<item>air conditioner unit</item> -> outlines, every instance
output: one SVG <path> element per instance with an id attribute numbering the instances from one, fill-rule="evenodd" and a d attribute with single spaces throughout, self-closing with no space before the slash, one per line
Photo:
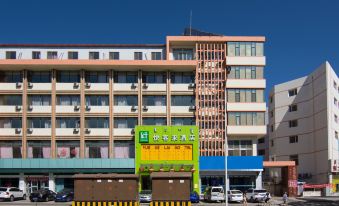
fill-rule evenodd
<path id="1" fill-rule="evenodd" d="M 88 82 L 85 84 L 86 88 L 90 88 L 91 87 L 91 83 Z"/>
<path id="2" fill-rule="evenodd" d="M 85 111 L 90 111 L 91 109 L 92 108 L 88 105 L 86 105 L 85 109 L 87 110 Z"/>
<path id="3" fill-rule="evenodd" d="M 143 88 L 148 88 L 148 84 L 146 83 L 144 83 L 143 86 Z"/>
<path id="4" fill-rule="evenodd" d="M 32 111 L 33 110 L 33 106 L 31 105 L 29 105 L 28 108 L 29 111 Z"/>
<path id="5" fill-rule="evenodd" d="M 21 88 L 22 84 L 21 82 L 17 82 L 16 85 L 17 88 Z"/>
<path id="6" fill-rule="evenodd" d="M 147 106 L 143 106 L 143 110 L 146 111 L 148 110 L 148 107 Z"/>
<path id="7" fill-rule="evenodd" d="M 189 86 L 189 88 L 195 88 L 196 86 L 196 84 L 194 83 L 190 83 Z"/>
<path id="8" fill-rule="evenodd" d="M 17 111 L 21 111 L 22 107 L 23 106 L 17 105 L 15 107 L 16 112 Z"/>
<path id="9" fill-rule="evenodd" d="M 132 112 L 133 111 L 136 111 L 138 107 L 139 106 L 135 106 L 135 105 L 131 107 Z"/>
<path id="10" fill-rule="evenodd" d="M 75 105 L 74 108 L 74 110 L 78 111 L 80 108 L 80 106 L 79 105 Z"/>
<path id="11" fill-rule="evenodd" d="M 20 134 L 21 132 L 21 128 L 16 128 L 15 131 L 16 134 Z"/>
<path id="12" fill-rule="evenodd" d="M 27 131 L 30 135 L 31 134 L 33 133 L 33 129 L 32 128 L 28 128 Z"/>
<path id="13" fill-rule="evenodd" d="M 79 133 L 79 128 L 74 128 L 73 131 L 73 133 L 76 133 L 74 134 Z"/>
<path id="14" fill-rule="evenodd" d="M 196 110 L 196 106 L 191 106 L 190 105 L 189 110 Z"/>
<path id="15" fill-rule="evenodd" d="M 136 83 L 132 83 L 131 88 L 133 89 L 137 88 L 137 84 Z"/>
<path id="16" fill-rule="evenodd" d="M 28 81 L 28 86 L 27 84 L 28 88 L 32 88 L 33 87 L 33 83 L 29 82 Z"/>
<path id="17" fill-rule="evenodd" d="M 75 82 L 74 82 L 73 86 L 74 88 L 78 88 L 79 87 L 79 83 Z"/>
<path id="18" fill-rule="evenodd" d="M 85 131 L 85 133 L 89 134 L 91 131 L 89 128 L 86 128 Z"/>
<path id="19" fill-rule="evenodd" d="M 131 132 L 131 134 L 135 134 L 135 129 L 132 129 Z"/>

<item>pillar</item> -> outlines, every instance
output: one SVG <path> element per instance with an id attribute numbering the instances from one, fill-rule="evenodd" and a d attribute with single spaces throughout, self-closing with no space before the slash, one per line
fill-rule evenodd
<path id="1" fill-rule="evenodd" d="M 260 171 L 257 176 L 256 179 L 256 189 L 262 189 L 262 171 Z"/>
<path id="2" fill-rule="evenodd" d="M 55 191 L 55 178 L 53 174 L 54 173 L 49 173 L 49 190 Z"/>
<path id="3" fill-rule="evenodd" d="M 20 173 L 19 180 L 19 189 L 23 191 L 25 193 L 27 193 L 27 190 L 25 180 L 24 173 Z"/>

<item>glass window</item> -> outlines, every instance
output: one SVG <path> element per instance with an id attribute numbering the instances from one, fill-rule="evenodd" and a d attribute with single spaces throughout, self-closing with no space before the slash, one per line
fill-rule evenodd
<path id="1" fill-rule="evenodd" d="M 298 125 L 298 120 L 290 120 L 289 122 L 289 126 L 290 128 L 293 127 L 297 127 Z"/>
<path id="2" fill-rule="evenodd" d="M 264 90 L 262 89 L 228 89 L 227 92 L 227 97 L 228 97 L 227 101 L 230 102 L 264 102 Z"/>
<path id="3" fill-rule="evenodd" d="M 0 159 L 13 158 L 22 158 L 22 145 L 21 141 L 0 141 Z"/>
<path id="4" fill-rule="evenodd" d="M 289 105 L 289 112 L 297 111 L 297 104 L 292 104 L 294 105 Z"/>
<path id="5" fill-rule="evenodd" d="M 108 83 L 109 81 L 109 76 L 107 71 L 86 71 L 85 74 L 85 81 L 91 83 Z"/>
<path id="6" fill-rule="evenodd" d="M 172 117 L 171 122 L 172 120 L 171 124 L 175 126 L 191 125 L 195 125 L 196 123 L 195 118 L 191 117 Z"/>
<path id="7" fill-rule="evenodd" d="M 138 104 L 138 97 L 135 95 L 124 96 L 120 95 L 116 95 L 114 98 L 114 105 L 117 106 L 137 106 Z"/>
<path id="8" fill-rule="evenodd" d="M 149 125 L 164 126 L 168 123 L 166 123 L 166 118 L 158 117 L 148 117 L 146 118 L 147 117 L 143 118 L 143 125 Z"/>
<path id="9" fill-rule="evenodd" d="M 114 128 L 134 128 L 137 124 L 138 126 L 137 122 L 137 118 L 135 117 L 117 117 L 115 118 L 114 119 Z"/>
<path id="10" fill-rule="evenodd" d="M 114 72 L 114 83 L 137 83 L 138 81 L 138 73 L 136 72 L 127 72 L 118 71 Z"/>
<path id="11" fill-rule="evenodd" d="M 51 156 L 51 142 L 49 141 L 39 141 L 35 140 L 33 141 L 27 141 L 27 157 L 30 158 L 50 158 Z"/>
<path id="12" fill-rule="evenodd" d="M 6 59 L 16 59 L 16 51 L 6 51 Z"/>
<path id="13" fill-rule="evenodd" d="M 185 48 L 176 48 L 174 49 L 173 50 L 173 56 L 174 60 L 193 60 L 193 49 Z"/>
<path id="14" fill-rule="evenodd" d="M 34 106 L 51 106 L 51 96 L 49 95 L 28 95 L 28 104 Z"/>
<path id="15" fill-rule="evenodd" d="M 290 155 L 290 161 L 295 161 L 295 164 L 298 165 L 299 165 L 299 161 L 297 153 L 296 155 Z"/>
<path id="16" fill-rule="evenodd" d="M 68 54 L 68 59 L 78 59 L 78 52 L 73 51 L 69 51 Z"/>
<path id="17" fill-rule="evenodd" d="M 143 102 L 143 106 L 166 106 L 166 96 L 143 96 L 142 98 Z"/>
<path id="18" fill-rule="evenodd" d="M 264 116 L 264 112 L 228 112 L 228 124 L 231 125 L 264 125 L 265 123 Z"/>
<path id="19" fill-rule="evenodd" d="M 292 135 L 294 136 L 290 136 L 289 139 L 289 143 L 297 143 L 298 141 L 298 136 L 296 135 Z"/>
<path id="20" fill-rule="evenodd" d="M 27 119 L 27 127 L 30 128 L 51 128 L 51 119 L 47 117 L 30 117 L 28 118 Z"/>
<path id="21" fill-rule="evenodd" d="M 86 105 L 89 106 L 108 106 L 109 104 L 109 96 L 107 95 L 86 95 L 85 97 L 86 101 Z"/>
<path id="22" fill-rule="evenodd" d="M 99 58 L 99 52 L 89 52 L 89 59 L 92 60 L 98 60 Z"/>
<path id="23" fill-rule="evenodd" d="M 263 42 L 228 42 L 227 45 L 227 56 L 263 56 L 264 54 Z"/>
<path id="24" fill-rule="evenodd" d="M 135 156 L 135 150 L 134 141 L 114 141 L 114 158 L 134 158 Z"/>
<path id="25" fill-rule="evenodd" d="M 229 140 L 228 143 L 228 155 L 231 156 L 251 156 L 253 155 L 253 151 L 252 140 Z"/>
<path id="26" fill-rule="evenodd" d="M 118 52 L 109 52 L 109 59 L 112 60 L 119 60 L 120 59 L 119 55 L 120 57 L 120 53 Z"/>
<path id="27" fill-rule="evenodd" d="M 171 83 L 180 84 L 185 84 L 194 83 L 195 81 L 195 76 L 194 72 L 171 72 Z"/>
<path id="28" fill-rule="evenodd" d="M 161 60 L 162 58 L 162 53 L 160 52 L 151 52 L 151 56 L 152 60 Z"/>
<path id="29" fill-rule="evenodd" d="M 80 104 L 80 95 L 57 95 L 56 97 L 57 105 L 64 106 L 77 106 L 75 105 L 79 106 Z"/>
<path id="30" fill-rule="evenodd" d="M 228 73 L 228 78 L 231 79 L 263 79 L 263 67 L 249 66 L 231 66 L 231 69 L 229 75 Z"/>
<path id="31" fill-rule="evenodd" d="M 22 128 L 22 123 L 21 118 L 6 117 L 2 117 L 1 119 L 0 117 L 0 128 Z"/>
<path id="32" fill-rule="evenodd" d="M 142 75 L 142 79 L 143 83 L 166 83 L 166 72 L 143 72 Z"/>
<path id="33" fill-rule="evenodd" d="M 289 97 L 297 95 L 297 88 L 293 89 L 292 89 L 288 91 L 288 95 Z"/>
<path id="34" fill-rule="evenodd" d="M 56 120 L 56 128 L 79 128 L 80 126 L 80 118 L 76 117 L 57 117 Z"/>
<path id="35" fill-rule="evenodd" d="M 108 154 L 109 142 L 107 141 L 85 141 L 86 152 L 85 153 L 85 158 L 108 158 Z"/>
<path id="36" fill-rule="evenodd" d="M 49 71 L 28 71 L 28 82 L 37 83 L 51 83 L 51 72 Z"/>
<path id="37" fill-rule="evenodd" d="M 80 142 L 78 141 L 70 141 L 66 140 L 68 141 L 56 141 L 57 151 L 57 158 L 79 158 L 80 156 Z"/>
<path id="38" fill-rule="evenodd" d="M 80 72 L 76 71 L 57 71 L 56 81 L 59 83 L 72 83 L 76 82 L 79 83 L 80 81 Z"/>
<path id="39" fill-rule="evenodd" d="M 0 105 L 12 105 L 10 106 L 22 105 L 22 96 L 20 95 L 0 95 Z"/>
<path id="40" fill-rule="evenodd" d="M 22 72 L 20 71 L 0 71 L 0 82 L 5 83 L 13 83 L 22 82 Z"/>
<path id="41" fill-rule="evenodd" d="M 195 96 L 188 96 L 176 95 L 174 96 L 175 95 L 171 96 L 171 106 L 195 106 Z"/>
<path id="42" fill-rule="evenodd" d="M 41 59 L 41 52 L 39 51 L 32 51 L 32 59 Z"/>
<path id="43" fill-rule="evenodd" d="M 134 52 L 134 60 L 143 60 L 143 57 L 142 52 Z"/>
<path id="44" fill-rule="evenodd" d="M 87 117 L 89 118 L 85 118 L 85 127 L 88 128 L 109 128 L 109 118 L 107 117 Z"/>
<path id="45" fill-rule="evenodd" d="M 235 43 L 234 42 L 231 42 L 227 43 L 227 56 L 235 56 Z"/>
<path id="46" fill-rule="evenodd" d="M 58 52 L 54 51 L 48 51 L 47 54 L 47 59 L 58 59 Z"/>

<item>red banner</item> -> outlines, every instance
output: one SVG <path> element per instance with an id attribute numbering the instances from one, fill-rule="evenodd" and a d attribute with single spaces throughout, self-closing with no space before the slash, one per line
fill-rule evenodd
<path id="1" fill-rule="evenodd" d="M 332 187 L 332 185 L 330 184 L 304 184 L 303 187 L 306 188 L 321 188 Z"/>

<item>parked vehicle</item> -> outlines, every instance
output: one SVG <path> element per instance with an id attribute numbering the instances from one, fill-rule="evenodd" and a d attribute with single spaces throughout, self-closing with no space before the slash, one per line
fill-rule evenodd
<path id="1" fill-rule="evenodd" d="M 229 190 L 228 192 L 227 190 L 228 197 L 228 201 L 231 202 L 243 202 L 243 193 L 239 190 Z"/>
<path id="2" fill-rule="evenodd" d="M 204 199 L 207 201 L 225 201 L 225 195 L 224 190 L 222 186 L 213 186 L 211 187 L 207 187 L 204 194 Z"/>
<path id="3" fill-rule="evenodd" d="M 193 191 L 190 195 L 190 201 L 193 203 L 199 203 L 200 199 L 199 194 L 195 191 Z"/>
<path id="4" fill-rule="evenodd" d="M 139 201 L 145 203 L 151 202 L 152 200 L 152 191 L 150 190 L 144 190 L 140 192 L 139 195 Z"/>
<path id="5" fill-rule="evenodd" d="M 14 201 L 16 199 L 26 199 L 26 194 L 21 190 L 15 187 L 0 187 L 0 199 L 8 200 L 10 201 Z"/>
<path id="6" fill-rule="evenodd" d="M 268 190 L 262 189 L 248 189 L 246 193 L 246 198 L 248 201 L 255 202 L 259 202 L 264 201 L 264 199 L 266 195 L 266 193 L 268 193 L 268 197 L 271 198 L 271 195 L 266 191 Z"/>
<path id="7" fill-rule="evenodd" d="M 46 189 L 41 189 L 37 191 L 36 191 L 32 193 L 31 193 L 29 198 L 31 202 L 44 201 L 48 202 L 49 201 L 55 200 L 55 197 L 56 193 L 50 190 Z"/>
<path id="8" fill-rule="evenodd" d="M 73 200 L 74 198 L 74 191 L 71 189 L 63 189 L 63 190 L 57 193 L 55 197 L 55 202 L 69 202 Z"/>

